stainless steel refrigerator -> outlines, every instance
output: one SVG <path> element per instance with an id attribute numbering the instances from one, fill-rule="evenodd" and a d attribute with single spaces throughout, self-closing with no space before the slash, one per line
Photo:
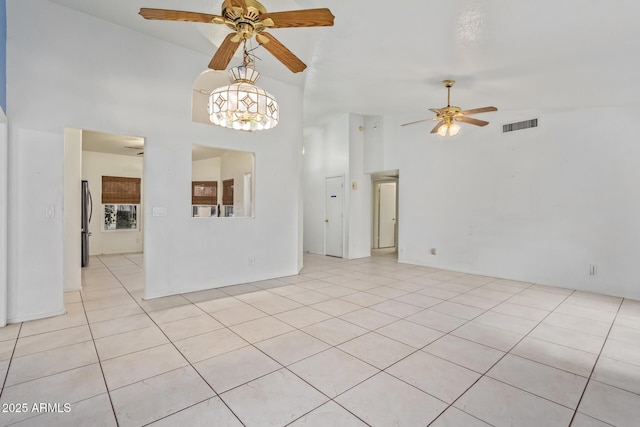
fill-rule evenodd
<path id="1" fill-rule="evenodd" d="M 92 216 L 92 200 L 89 188 L 88 181 L 82 179 L 81 208 L 82 206 L 81 221 L 81 252 L 82 256 L 81 265 L 83 268 L 89 264 L 89 238 L 91 234 L 89 231 L 89 226 Z"/>

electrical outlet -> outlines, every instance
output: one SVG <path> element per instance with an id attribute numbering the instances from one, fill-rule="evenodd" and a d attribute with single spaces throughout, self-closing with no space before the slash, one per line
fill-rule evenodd
<path id="1" fill-rule="evenodd" d="M 436 255 L 436 248 L 432 248 L 431 247 L 430 252 L 432 255 Z"/>
<path id="2" fill-rule="evenodd" d="M 590 264 L 589 269 L 589 274 L 593 276 L 597 275 L 597 266 L 594 264 Z"/>
<path id="3" fill-rule="evenodd" d="M 253 256 L 249 256 L 251 257 L 248 257 L 248 264 L 250 265 L 254 265 L 255 263 L 255 258 Z"/>

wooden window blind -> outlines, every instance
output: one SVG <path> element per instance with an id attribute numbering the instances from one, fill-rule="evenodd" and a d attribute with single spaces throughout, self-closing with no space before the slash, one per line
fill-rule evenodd
<path id="1" fill-rule="evenodd" d="M 140 188 L 141 186 L 141 179 L 139 178 L 115 177 L 111 176 L 102 176 L 102 204 L 140 204 L 141 196 Z"/>
<path id="2" fill-rule="evenodd" d="M 233 178 L 228 180 L 224 180 L 223 183 L 223 187 L 222 204 L 225 205 L 233 205 L 234 203 L 234 182 Z"/>
<path id="3" fill-rule="evenodd" d="M 217 181 L 192 181 L 192 205 L 217 205 Z"/>

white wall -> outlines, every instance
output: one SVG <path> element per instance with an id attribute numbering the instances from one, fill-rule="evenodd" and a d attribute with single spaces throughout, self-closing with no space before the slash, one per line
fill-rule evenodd
<path id="1" fill-rule="evenodd" d="M 363 116 L 364 144 L 366 148 L 364 152 L 364 171 L 369 174 L 374 173 L 399 169 L 399 164 L 398 149 L 399 145 L 398 136 L 400 125 L 397 117 L 393 116 Z"/>
<path id="2" fill-rule="evenodd" d="M 383 123 L 383 148 L 384 158 L 382 171 L 396 170 L 399 169 L 400 160 L 399 155 L 399 149 L 401 142 L 399 135 L 401 131 L 400 123 L 406 123 L 403 121 L 399 121 L 398 116 L 385 116 Z"/>
<path id="3" fill-rule="evenodd" d="M 305 153 L 303 157 L 304 210 L 304 250 L 312 253 L 325 254 L 325 181 L 327 177 L 344 176 L 346 186 L 349 182 L 348 170 L 349 166 L 349 114 L 344 114 L 327 121 L 323 126 L 306 131 L 304 143 Z M 347 249 L 346 241 L 347 227 L 347 215 L 344 215 L 343 229 L 345 234 L 343 241 L 343 248 Z M 348 206 L 349 191 L 345 191 L 345 211 Z"/>
<path id="4" fill-rule="evenodd" d="M 345 189 L 344 193 L 343 238 L 344 258 L 350 259 L 369 256 L 371 245 L 371 179 L 364 171 L 365 142 L 364 134 L 360 129 L 364 122 L 363 116 L 352 114 L 345 114 L 333 118 L 320 127 L 309 130 L 305 136 L 304 146 L 305 150 L 303 172 L 304 190 L 304 250 L 313 253 L 325 254 L 325 181 L 327 177 L 344 176 Z M 352 189 L 355 182 L 357 189 Z"/>
<path id="5" fill-rule="evenodd" d="M 324 182 L 316 178 L 324 175 L 324 165 L 322 152 L 323 128 L 305 129 L 303 148 L 304 150 L 302 165 L 302 184 L 304 197 L 302 198 L 303 210 L 303 251 L 318 254 L 325 254 L 324 237 L 324 225 L 320 224 L 324 222 L 324 196 L 319 196 L 324 194 Z"/>
<path id="6" fill-rule="evenodd" d="M 7 137 L 7 119 L 1 107 L 0 110 L 0 327 L 5 326 L 7 317 L 7 223 L 7 175 L 8 171 L 7 164 L 7 148 L 8 144 Z"/>
<path id="7" fill-rule="evenodd" d="M 365 151 L 365 140 L 364 131 L 359 130 L 365 125 L 363 116 L 351 114 L 349 126 L 349 173 L 350 181 L 345 183 L 345 193 L 349 193 L 348 230 L 348 257 L 351 259 L 371 256 L 371 240 L 372 200 L 371 176 L 364 173 Z"/>
<path id="8" fill-rule="evenodd" d="M 428 134 L 429 128 L 418 125 L 400 129 L 400 171 L 402 178 L 400 197 L 399 261 L 404 262 L 640 299 L 639 275 L 640 203 L 637 190 L 640 179 L 640 155 L 633 123 L 640 112 L 638 107 L 624 108 L 603 108 L 540 114 L 540 128 L 502 135 L 500 124 L 519 116 L 517 112 L 496 112 L 488 119 L 493 123 L 484 129 L 465 125 L 457 138 L 444 138 Z M 597 264 L 597 276 L 589 276 L 589 264 Z M 430 248 L 437 248 L 436 256 L 429 254 Z"/>
<path id="9" fill-rule="evenodd" d="M 216 182 L 220 180 L 220 173 L 221 157 L 212 158 L 195 161 L 192 162 L 192 180 L 195 181 L 216 181 Z"/>
<path id="10" fill-rule="evenodd" d="M 145 137 L 145 201 L 144 228 L 146 279 L 145 297 L 154 297 L 293 274 L 297 273 L 299 264 L 298 219 L 299 170 L 302 135 L 302 95 L 299 89 L 262 76 L 259 84 L 277 97 L 281 108 L 281 122 L 274 130 L 255 133 L 243 133 L 191 121 L 191 98 L 194 79 L 206 68 L 210 58 L 65 8 L 45 0 L 26 0 L 7 4 L 7 104 L 11 112 L 9 181 L 10 213 L 9 249 L 10 257 L 10 279 L 9 299 L 10 317 L 15 321 L 62 311 L 62 251 L 63 225 L 60 215 L 50 219 L 44 217 L 45 207 L 51 205 L 60 210 L 63 198 L 63 130 L 68 127 Z M 256 218 L 227 221 L 200 221 L 191 217 L 190 195 L 192 143 L 255 152 L 256 158 Z M 28 204 L 19 199 L 26 189 L 33 191 L 37 201 Z M 46 186 L 36 186 L 37 176 L 46 177 Z M 47 227 L 34 227 L 32 222 L 46 222 Z M 19 252 L 19 248 L 29 248 L 29 257 Z M 248 257 L 253 257 L 255 264 L 248 266 Z"/>
<path id="11" fill-rule="evenodd" d="M 384 118 L 381 116 L 364 116 L 363 121 L 363 130 L 366 149 L 364 153 L 364 170 L 368 173 L 373 173 L 383 171 L 385 170 L 384 164 L 385 160 L 384 151 L 384 146 L 385 142 L 384 137 Z"/>
<path id="12" fill-rule="evenodd" d="M 145 206 L 144 201 L 145 181 L 143 177 L 143 157 L 135 156 L 118 155 L 88 151 L 82 151 L 82 179 L 88 181 L 93 201 L 93 213 L 89 228 L 91 235 L 89 239 L 89 254 L 94 255 L 143 252 L 143 239 L 144 221 L 143 214 Z M 138 230 L 125 230 L 105 231 L 102 204 L 102 176 L 113 176 L 135 178 L 141 178 L 141 191 L 142 197 L 138 219 Z M 191 191 L 189 186 L 185 191 Z"/>
<path id="13" fill-rule="evenodd" d="M 230 179 L 234 179 L 234 192 L 233 196 L 234 214 L 235 217 L 242 217 L 246 215 L 243 210 L 244 204 L 244 173 L 252 173 L 253 167 L 253 155 L 250 153 L 235 151 L 226 151 L 221 158 L 220 187 L 220 200 L 222 200 L 222 181 Z M 255 213 L 255 205 L 254 210 Z"/>
<path id="14" fill-rule="evenodd" d="M 63 292 L 63 193 L 64 127 L 57 133 L 28 129 L 17 126 L 11 128 L 9 134 L 9 144 L 8 253 L 8 278 L 7 301 L 8 322 L 12 323 L 60 314 L 64 313 Z M 8 90 L 8 106 L 11 97 Z"/>
<path id="15" fill-rule="evenodd" d="M 81 258 L 82 254 L 81 245 L 81 208 L 82 154 L 82 129 L 64 129 L 64 169 L 63 173 L 64 189 L 63 203 L 64 215 L 64 251 L 63 286 L 65 292 L 81 290 L 82 286 L 81 279 Z"/>

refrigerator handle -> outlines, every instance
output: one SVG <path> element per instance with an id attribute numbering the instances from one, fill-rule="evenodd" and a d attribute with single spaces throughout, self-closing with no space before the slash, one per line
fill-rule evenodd
<path id="1" fill-rule="evenodd" d="M 88 222 L 89 224 L 92 218 L 93 205 L 91 192 L 89 191 L 88 190 L 89 202 L 89 206 L 90 208 L 89 213 L 89 217 Z M 88 223 L 87 226 L 89 225 Z"/>

